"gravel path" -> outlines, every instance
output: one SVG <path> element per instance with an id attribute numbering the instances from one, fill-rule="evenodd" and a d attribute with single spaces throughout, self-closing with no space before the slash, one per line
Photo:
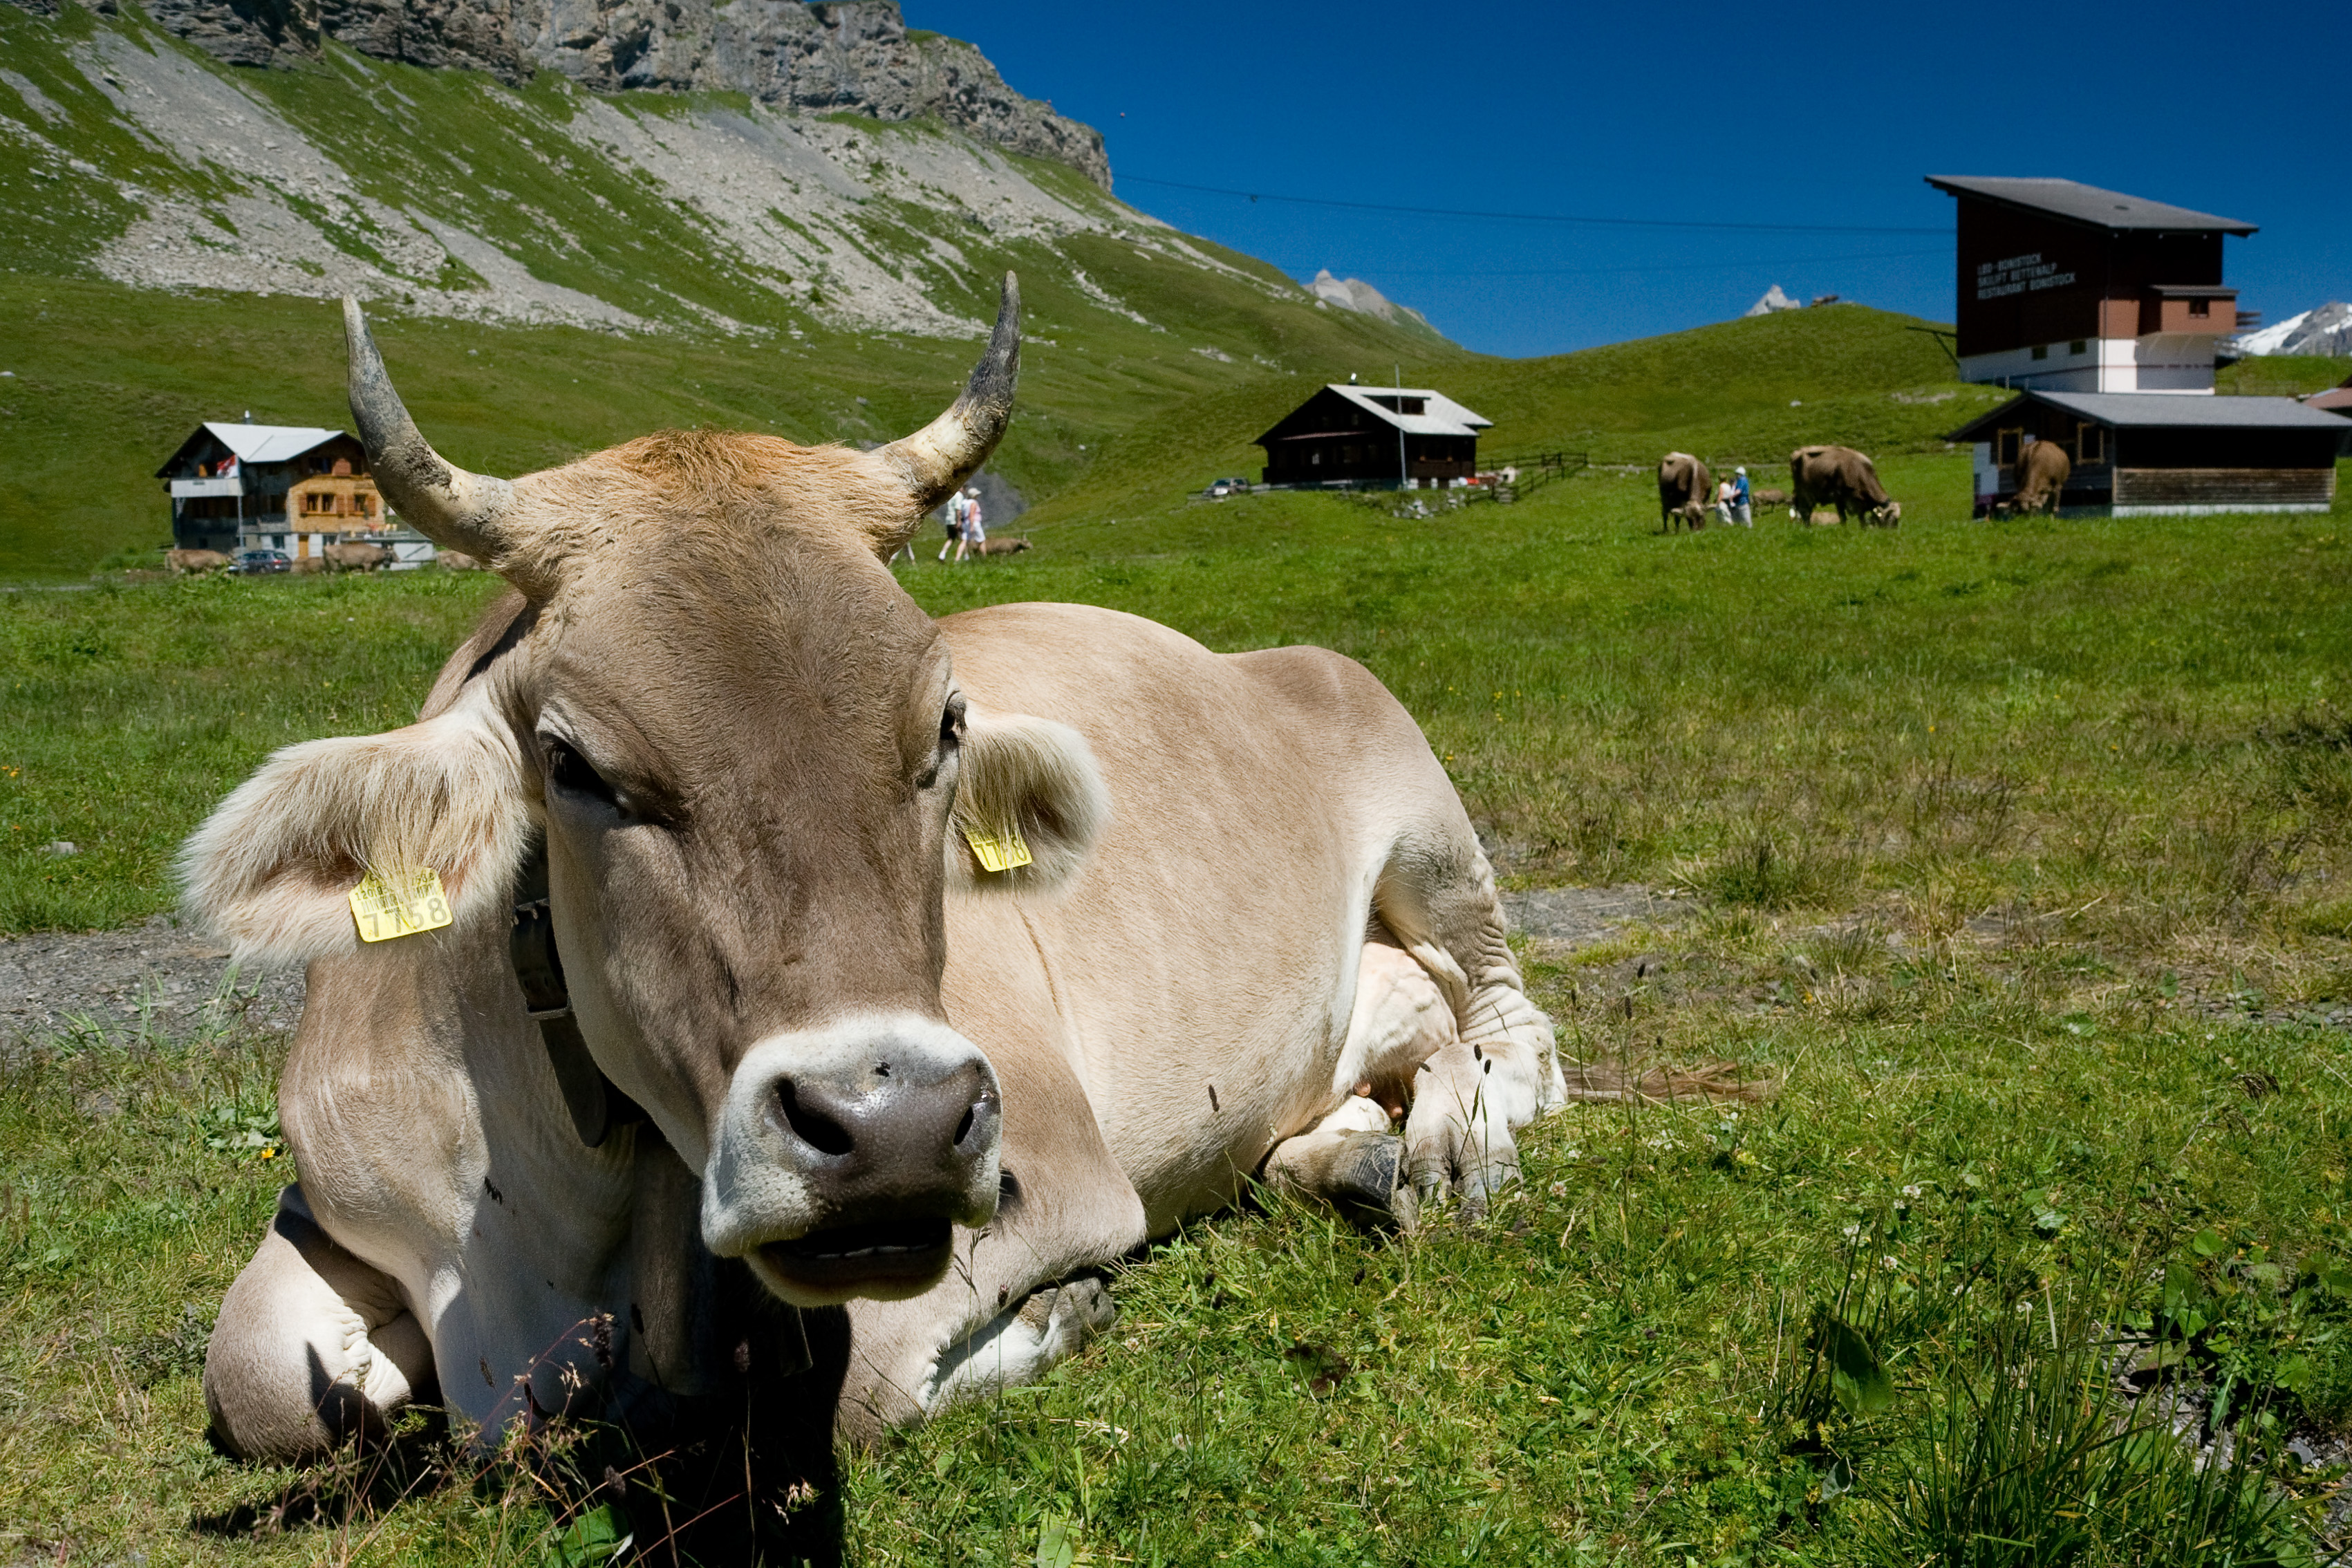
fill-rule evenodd
<path id="1" fill-rule="evenodd" d="M 19 1048 L 29 1040 L 72 1031 L 82 1018 L 114 1031 L 136 1026 L 149 1011 L 158 1026 L 186 1029 L 229 980 L 226 951 L 184 930 L 173 917 L 157 916 L 140 927 L 96 933 L 47 933 L 0 941 L 0 1052 Z M 1637 884 L 1612 887 L 1551 889 L 1502 895 L 1512 926 L 1538 942 L 1572 948 L 1601 942 L 1632 921 L 1668 924 L 1693 907 Z M 258 990 L 257 999 L 244 1012 L 247 1024 L 267 1030 L 291 1029 L 299 1016 L 305 980 L 299 967 L 240 973 L 235 982 L 240 991 Z"/>
<path id="2" fill-rule="evenodd" d="M 19 1047 L 28 1039 L 72 1031 L 78 1019 L 86 1018 L 113 1031 L 134 1026 L 150 1009 L 157 1025 L 184 1029 L 195 1022 L 199 1009 L 219 994 L 227 975 L 227 951 L 183 931 L 171 917 L 158 916 L 140 927 L 94 933 L 45 933 L 0 942 L 0 1051 Z M 258 997 L 245 1014 L 247 1022 L 265 1029 L 290 1029 L 299 1016 L 303 994 L 303 974 L 295 967 L 238 976 L 239 990 L 258 989 Z"/>

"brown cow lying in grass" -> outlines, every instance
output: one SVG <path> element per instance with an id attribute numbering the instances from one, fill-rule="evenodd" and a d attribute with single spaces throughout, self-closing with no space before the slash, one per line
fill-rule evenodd
<path id="1" fill-rule="evenodd" d="M 987 539 L 972 549 L 971 553 L 985 556 L 1008 556 L 1030 550 L 1034 546 L 1026 537 L 1009 537 Z"/>
<path id="2" fill-rule="evenodd" d="M 512 586 L 449 662 L 414 726 L 288 747 L 219 807 L 184 853 L 189 904 L 246 956 L 310 963 L 307 1006 L 284 1073 L 279 1110 L 301 1176 L 225 1301 L 205 1364 L 215 1434 L 235 1454 L 293 1461 L 382 1424 L 425 1386 L 486 1440 L 561 1413 L 616 1410 L 640 1432 L 755 1418 L 867 1434 L 1044 1371 L 1109 1321 L 1102 1272 L 1191 1216 L 1231 1204 L 1258 1178 L 1396 1226 L 1449 1196 L 1473 1215 L 1518 1173 L 1514 1130 L 1565 1100 L 1674 1092 L 1679 1080 L 1563 1066 L 1520 978 L 1489 867 L 1454 789 L 1411 715 L 1359 664 L 1315 647 L 1218 655 L 1163 626 L 1079 605 L 998 605 L 933 620 L 898 586 L 884 563 L 995 445 L 1012 412 L 1018 299 L 1009 277 L 994 337 L 963 395 L 929 427 L 870 452 L 709 431 L 664 432 L 513 482 L 456 469 L 426 445 L 393 390 L 355 303 L 346 303 L 356 424 L 385 495 L 427 537 L 484 561 Z"/>

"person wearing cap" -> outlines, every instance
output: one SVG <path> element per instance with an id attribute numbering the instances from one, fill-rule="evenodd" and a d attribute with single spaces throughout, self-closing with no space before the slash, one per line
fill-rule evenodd
<path id="1" fill-rule="evenodd" d="M 1749 481 L 1745 466 L 1736 468 L 1730 521 L 1739 526 L 1752 528 L 1752 499 Z"/>

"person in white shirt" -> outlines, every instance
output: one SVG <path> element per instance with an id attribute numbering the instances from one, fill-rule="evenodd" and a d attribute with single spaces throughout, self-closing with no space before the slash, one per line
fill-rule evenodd
<path id="1" fill-rule="evenodd" d="M 963 514 L 961 534 L 954 557 L 959 563 L 965 559 L 968 552 L 975 550 L 985 542 L 984 520 L 978 490 L 976 487 L 967 489 L 964 493 L 965 507 Z"/>

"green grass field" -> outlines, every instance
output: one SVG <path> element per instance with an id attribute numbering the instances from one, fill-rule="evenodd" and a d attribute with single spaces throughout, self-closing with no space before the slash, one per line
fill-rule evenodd
<path id="1" fill-rule="evenodd" d="M 851 1458 L 841 1499 L 858 1563 L 2028 1563 L 2062 1531 L 2095 1563 L 2298 1561 L 2327 1477 L 2275 1458 L 2275 1439 L 2352 1427 L 2352 1286 L 2341 1012 L 2352 996 L 2346 517 L 1969 523 L 1966 458 L 1929 450 L 1881 465 L 1906 512 L 1899 531 L 1759 527 L 1660 537 L 1646 476 L 1589 471 L 1523 500 L 1413 520 L 1340 498 L 1274 496 L 1040 517 L 1035 553 L 984 565 L 898 569 L 933 610 L 1035 596 L 1102 602 L 1166 620 L 1222 648 L 1317 641 L 1361 658 L 1412 707 L 1518 884 L 1639 880 L 1683 893 L 1688 919 L 1578 953 L 1529 949 L 1530 977 L 1579 1058 L 1725 1058 L 1782 1087 L 1768 1103 L 1570 1110 L 1528 1139 L 1528 1182 L 1486 1224 L 1380 1241 L 1284 1206 L 1204 1220 L 1123 1274 L 1117 1331 L 1045 1382 Z M 560 1529 L 517 1472 L 293 1475 L 227 1465 L 202 1444 L 200 1338 L 285 1173 L 240 1134 L 268 1128 L 276 1044 L 241 1030 L 232 1005 L 195 1028 L 52 1040 L 0 1079 L 8 1218 L 0 1237 L 0 1545 L 155 1562 L 555 1563 Z M 0 919 L 8 928 L 118 922 L 166 906 L 170 849 L 224 789 L 284 741 L 398 724 L 492 585 L 477 576 L 128 585 L 0 598 L 0 667 L 15 715 L 0 767 Z M 2106 1344 L 2225 1394 L 2267 1471 L 2196 1470 L 2178 1444 L 2108 1429 Z"/>

